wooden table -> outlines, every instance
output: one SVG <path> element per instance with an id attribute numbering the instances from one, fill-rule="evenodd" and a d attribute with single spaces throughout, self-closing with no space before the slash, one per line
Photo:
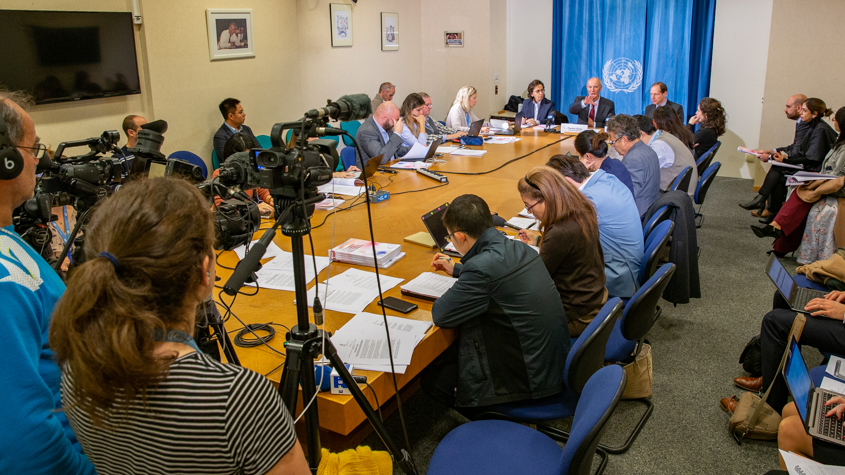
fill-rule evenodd
<path id="1" fill-rule="evenodd" d="M 396 175 L 378 173 L 371 179 L 392 193 L 390 199 L 384 202 L 372 204 L 373 228 L 376 241 L 402 244 L 402 250 L 408 254 L 388 269 L 379 271 L 386 275 L 403 278 L 406 282 L 429 269 L 435 250 L 402 241 L 404 237 L 425 230 L 420 216 L 462 194 L 476 194 L 485 200 L 493 211 L 508 219 L 524 208 L 516 187 L 516 181 L 534 167 L 545 163 L 551 156 L 573 150 L 571 136 L 528 130 L 521 133 L 521 140 L 513 144 L 489 145 L 472 148 L 488 150 L 483 157 L 443 156 L 447 163 L 433 165 L 432 170 L 471 173 L 485 172 L 517 157 L 529 155 L 494 172 L 481 175 L 462 175 L 448 174 L 449 184 L 441 186 L 435 181 L 411 171 L 400 170 Z M 293 292 L 261 289 L 256 296 L 238 296 L 232 308 L 235 314 L 245 323 L 264 323 L 272 321 L 289 327 L 297 323 Z M 366 204 L 329 216 L 324 225 L 312 231 L 316 255 L 326 256 L 330 248 L 352 238 L 369 239 Z M 320 393 L 317 402 L 325 446 L 338 446 L 344 443 L 326 443 L 326 436 L 348 436 L 365 421 L 364 414 L 351 397 Z M 404 375 L 396 375 L 399 388 L 406 386 L 429 364 L 455 340 L 454 332 L 433 327 L 415 350 L 411 364 Z M 263 346 L 252 348 L 236 348 L 237 353 L 243 366 L 265 375 L 277 385 L 285 358 Z M 383 405 L 395 395 L 390 374 L 362 371 Z M 388 309 L 388 315 L 431 321 L 431 302 L 401 296 L 398 286 L 384 294 L 412 301 L 420 308 L 407 316 Z M 325 311 L 325 328 L 332 333 L 352 318 L 351 314 Z M 224 281 L 232 272 L 220 266 L 234 267 L 238 258 L 232 251 L 220 255 L 217 273 Z M 317 277 L 322 282 L 328 274 L 337 275 L 354 266 L 335 262 Z M 290 239 L 278 233 L 274 241 L 282 250 L 291 251 Z M 268 344 L 284 353 L 284 329 Z M 328 212 L 317 210 L 311 220 L 314 227 L 322 222 Z M 236 319 L 230 318 L 225 327 L 230 333 L 243 327 Z M 382 309 L 373 301 L 364 311 L 380 314 Z M 375 406 L 371 392 L 365 388 L 364 393 Z M 225 303 L 231 302 L 231 297 L 223 295 Z M 307 237 L 305 241 L 306 252 L 310 253 Z M 349 205 L 353 199 L 348 199 L 344 206 Z M 400 194 L 414 190 L 424 191 Z M 373 268 L 358 267 L 367 271 Z M 308 289 L 315 284 L 309 281 Z"/>

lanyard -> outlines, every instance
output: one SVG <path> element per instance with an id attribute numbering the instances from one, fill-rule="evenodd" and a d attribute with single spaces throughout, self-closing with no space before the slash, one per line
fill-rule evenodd
<path id="1" fill-rule="evenodd" d="M 185 344 L 190 346 L 198 352 L 202 353 L 195 341 L 189 334 L 181 330 L 167 329 L 164 335 L 162 335 L 160 330 L 155 330 L 153 336 L 156 341 L 165 342 L 173 342 Z"/>

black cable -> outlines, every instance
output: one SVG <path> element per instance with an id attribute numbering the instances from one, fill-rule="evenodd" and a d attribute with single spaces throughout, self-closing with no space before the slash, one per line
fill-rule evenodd
<path id="1" fill-rule="evenodd" d="M 430 187 L 416 190 L 412 190 L 394 193 L 391 195 L 393 196 L 410 193 L 413 193 L 425 191 L 445 186 L 446 186 L 450 183 L 442 183 L 444 184 L 437 185 Z"/>
<path id="2" fill-rule="evenodd" d="M 262 344 L 272 351 L 286 358 L 286 353 L 281 352 L 271 346 L 258 335 L 251 327 L 252 326 L 245 323 L 231 310 L 238 295 L 233 296 L 232 301 L 228 304 L 225 303 L 223 299 L 223 293 L 222 291 L 218 293 L 218 301 L 223 306 L 227 313 L 223 317 L 224 322 L 228 321 L 229 315 L 235 318 L 242 325 L 244 329 L 248 328 L 250 333 L 252 333 L 256 340 L 263 340 L 255 346 Z M 272 325 L 272 323 L 268 324 L 262 324 L 265 325 Z M 271 329 L 275 334 L 275 329 Z"/>
<path id="3" fill-rule="evenodd" d="M 365 381 L 364 383 L 371 391 L 374 397 L 376 405 L 377 410 L 379 414 L 379 418 L 384 422 L 384 420 L 380 406 L 380 404 L 377 396 L 376 393 L 372 387 L 369 383 L 369 382 Z"/>
<path id="4" fill-rule="evenodd" d="M 443 174 L 466 175 L 482 175 L 494 172 L 514 162 L 518 161 L 544 149 L 560 143 L 572 137 L 570 136 L 566 136 L 561 139 L 548 144 L 547 145 L 532 151 L 526 154 L 507 161 L 495 168 L 484 172 L 463 172 L 439 170 L 436 172 Z"/>
<path id="5" fill-rule="evenodd" d="M 245 348 L 253 348 L 267 343 L 275 337 L 276 331 L 271 325 L 270 323 L 258 323 L 254 324 L 248 324 L 239 330 L 234 339 L 234 345 Z M 250 333 L 255 336 L 259 331 L 267 332 L 267 334 L 263 336 L 256 336 L 253 338 L 247 338 L 246 335 Z"/>

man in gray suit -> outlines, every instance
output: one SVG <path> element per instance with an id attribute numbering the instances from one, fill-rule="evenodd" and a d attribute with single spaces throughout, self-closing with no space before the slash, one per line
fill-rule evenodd
<path id="1" fill-rule="evenodd" d="M 359 168 L 363 169 L 369 159 L 379 155 L 383 155 L 381 162 L 383 164 L 407 154 L 411 147 L 402 147 L 403 141 L 401 136 L 402 124 L 398 107 L 392 101 L 387 101 L 379 105 L 372 116 L 366 119 L 359 128 L 356 135 L 356 139 L 364 156 L 360 157 Z"/>
<path id="2" fill-rule="evenodd" d="M 641 141 L 639 125 L 636 119 L 626 114 L 620 114 L 609 119 L 607 123 L 608 135 L 610 139 L 610 143 L 620 155 L 623 155 L 622 161 L 630 173 L 634 188 L 634 196 L 637 208 L 640 216 L 644 215 L 653 202 L 657 200 L 660 190 L 660 166 L 658 156 L 653 149 Z"/>
<path id="3" fill-rule="evenodd" d="M 652 104 L 646 107 L 644 115 L 650 119 L 653 117 L 654 110 L 658 107 L 671 107 L 677 113 L 681 123 L 686 123 L 686 119 L 684 116 L 683 106 L 667 99 L 668 89 L 665 83 L 661 82 L 656 82 L 651 86 L 650 93 Z"/>

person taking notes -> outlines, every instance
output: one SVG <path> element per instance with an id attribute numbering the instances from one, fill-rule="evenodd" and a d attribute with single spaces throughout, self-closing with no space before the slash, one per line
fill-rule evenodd
<path id="1" fill-rule="evenodd" d="M 464 86 L 459 91 L 448 114 L 445 122 L 447 127 L 461 131 L 468 132 L 472 123 L 480 119 L 472 112 L 477 102 L 477 90 L 472 86 Z M 481 132 L 486 132 L 490 129 L 484 126 Z"/>

